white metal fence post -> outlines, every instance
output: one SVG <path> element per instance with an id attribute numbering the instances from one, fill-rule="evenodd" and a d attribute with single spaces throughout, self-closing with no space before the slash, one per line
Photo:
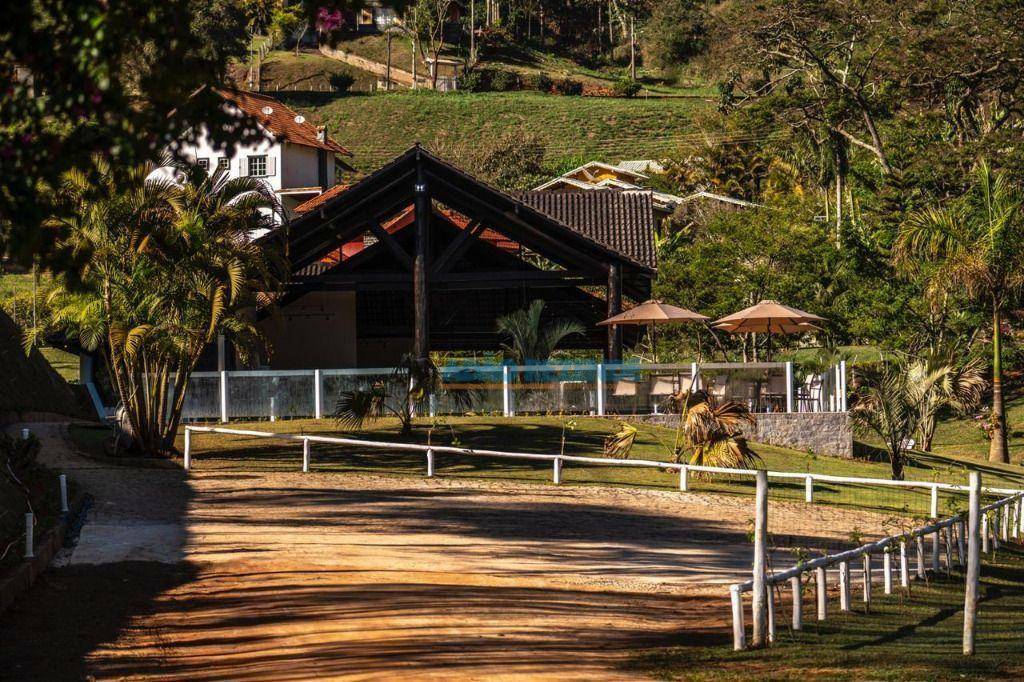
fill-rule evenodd
<path id="1" fill-rule="evenodd" d="M 805 479 L 805 503 L 812 503 L 814 494 L 814 485 L 812 476 L 808 475 Z"/>
<path id="2" fill-rule="evenodd" d="M 827 616 L 827 576 L 825 567 L 819 565 L 815 571 L 816 594 L 817 608 L 817 621 L 824 621 Z"/>
<path id="3" fill-rule="evenodd" d="M 596 367 L 596 386 L 597 412 L 598 416 L 605 416 L 605 400 L 604 377 L 604 364 L 598 363 Z"/>
<path id="4" fill-rule="evenodd" d="M 28 511 L 25 515 L 25 532 L 26 536 L 25 543 L 25 553 L 24 558 L 29 559 L 34 558 L 34 514 Z"/>
<path id="5" fill-rule="evenodd" d="M 802 590 L 802 583 L 800 575 L 790 577 L 790 582 L 792 597 L 792 630 L 797 631 L 802 630 L 802 607 L 803 603 Z"/>
<path id="6" fill-rule="evenodd" d="M 850 566 L 848 561 L 842 561 L 839 565 L 840 597 L 840 610 L 844 612 L 850 611 Z"/>
<path id="7" fill-rule="evenodd" d="M 322 419 L 322 377 L 320 369 L 314 369 L 314 413 L 315 419 Z"/>
<path id="8" fill-rule="evenodd" d="M 69 512 L 68 495 L 67 479 L 65 474 L 59 474 L 59 483 L 61 507 L 61 512 L 66 515 Z"/>
<path id="9" fill-rule="evenodd" d="M 980 537 L 981 532 L 980 515 L 981 473 L 975 472 L 970 472 L 969 493 L 969 528 L 967 537 L 968 551 L 967 571 L 965 589 L 964 623 L 963 634 L 963 655 L 973 655 L 975 650 L 975 629 L 977 602 L 977 594 L 980 570 Z"/>
<path id="10" fill-rule="evenodd" d="M 679 478 L 679 487 L 680 491 L 684 492 L 688 492 L 688 467 L 684 465 L 680 467 Z"/>
<path id="11" fill-rule="evenodd" d="M 730 587 L 730 593 L 732 610 L 734 650 L 740 651 L 746 649 L 745 627 L 742 600 L 742 594 L 740 591 L 740 586 L 735 584 Z"/>
<path id="12" fill-rule="evenodd" d="M 510 371 L 508 366 L 504 364 L 502 374 L 502 383 L 503 389 L 502 393 L 503 397 L 503 412 L 505 417 L 511 416 L 511 408 L 510 379 Z"/>
<path id="13" fill-rule="evenodd" d="M 922 536 L 915 536 L 916 560 L 916 570 L 918 578 L 923 579 L 926 577 L 924 541 Z"/>
<path id="14" fill-rule="evenodd" d="M 840 403 L 841 411 L 844 412 L 848 411 L 847 398 L 846 360 L 841 360 L 839 364 L 840 370 Z"/>
<path id="15" fill-rule="evenodd" d="M 905 589 L 909 588 L 910 579 L 909 576 L 909 561 L 908 557 L 907 544 L 906 540 L 900 540 L 900 587 Z"/>
<path id="16" fill-rule="evenodd" d="M 865 552 L 863 556 L 863 601 L 866 605 L 870 606 L 872 594 L 872 558 L 870 553 Z"/>
<path id="17" fill-rule="evenodd" d="M 988 553 L 990 550 L 989 523 L 988 513 L 986 512 L 979 513 L 981 517 L 980 524 L 981 548 L 981 552 Z"/>
<path id="18" fill-rule="evenodd" d="M 883 580 L 884 594 L 888 595 L 892 595 L 892 548 L 890 546 L 885 548 L 883 555 Z"/>
<path id="19" fill-rule="evenodd" d="M 557 457 L 553 459 L 553 481 L 555 485 L 561 484 L 562 478 L 562 457 Z"/>
<path id="20" fill-rule="evenodd" d="M 793 368 L 793 363 L 789 360 L 785 365 L 786 395 L 786 410 L 788 414 L 794 412 L 794 387 L 793 383 L 794 379 Z"/>
<path id="21" fill-rule="evenodd" d="M 755 647 L 764 647 L 767 643 L 767 606 L 769 585 L 767 579 L 768 491 L 767 470 L 757 470 L 756 475 L 753 580 L 753 622 L 751 644 Z"/>
<path id="22" fill-rule="evenodd" d="M 428 449 L 426 453 L 426 465 L 427 469 L 426 473 L 427 477 L 434 477 L 435 458 L 434 452 L 432 449 Z"/>
<path id="23" fill-rule="evenodd" d="M 185 428 L 184 439 L 183 465 L 185 470 L 189 470 L 191 466 L 191 439 L 192 431 L 190 427 L 186 426 Z"/>
<path id="24" fill-rule="evenodd" d="M 930 505 L 930 514 L 932 519 L 938 519 L 938 486 L 931 486 Z"/>
<path id="25" fill-rule="evenodd" d="M 303 452 L 302 469 L 303 473 L 308 473 L 310 468 L 310 442 L 308 438 L 303 438 Z"/>
<path id="26" fill-rule="evenodd" d="M 221 422 L 228 423 L 228 401 L 227 378 L 227 371 L 220 371 L 220 402 Z"/>

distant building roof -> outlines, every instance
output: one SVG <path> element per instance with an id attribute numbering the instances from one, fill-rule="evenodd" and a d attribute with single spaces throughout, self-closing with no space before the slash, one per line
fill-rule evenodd
<path id="1" fill-rule="evenodd" d="M 682 198 L 682 203 L 687 203 L 699 199 L 708 199 L 731 204 L 742 207 L 760 207 L 761 204 L 737 198 L 710 192 L 706 190 L 700 190 Z"/>
<path id="2" fill-rule="evenodd" d="M 226 89 L 215 90 L 223 99 L 236 106 L 246 114 L 254 119 L 270 133 L 293 144 L 320 149 L 352 157 L 351 152 L 332 139 L 322 134 L 317 126 L 307 121 L 304 116 L 291 109 L 275 98 L 262 94 L 244 90 Z"/>
<path id="3" fill-rule="evenodd" d="M 616 165 L 620 168 L 636 172 L 648 174 L 653 173 L 663 173 L 665 169 L 663 163 L 659 161 L 647 159 L 641 160 L 620 160 Z"/>
<path id="4" fill-rule="evenodd" d="M 339 184 L 330 188 L 318 195 L 299 204 L 291 210 L 297 215 L 313 210 L 343 192 L 351 186 L 350 184 Z"/>
<path id="5" fill-rule="evenodd" d="M 630 257 L 634 260 L 652 268 L 657 266 L 654 236 L 656 225 L 651 191 L 640 190 L 616 190 L 605 189 L 585 192 L 532 191 L 513 193 L 515 198 L 600 243 Z"/>

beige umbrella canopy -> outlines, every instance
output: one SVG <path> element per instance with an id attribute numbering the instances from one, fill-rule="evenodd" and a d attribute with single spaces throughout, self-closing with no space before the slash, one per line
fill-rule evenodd
<path id="1" fill-rule="evenodd" d="M 825 321 L 825 318 L 770 300 L 763 300 L 755 305 L 717 320 L 713 327 L 732 333 L 794 334 L 815 331 L 820 329 L 812 323 Z M 768 353 L 770 357 L 770 336 Z"/>
<path id="2" fill-rule="evenodd" d="M 599 326 L 620 325 L 649 325 L 652 347 L 655 355 L 653 359 L 657 362 L 656 346 L 654 330 L 657 324 L 707 321 L 711 318 L 690 310 L 666 304 L 653 299 L 647 301 L 628 310 L 598 323 Z"/>
<path id="3" fill-rule="evenodd" d="M 599 326 L 618 325 L 645 325 L 691 321 L 699 322 L 708 320 L 711 318 L 692 311 L 663 303 L 656 300 L 649 300 L 624 312 L 598 323 Z"/>

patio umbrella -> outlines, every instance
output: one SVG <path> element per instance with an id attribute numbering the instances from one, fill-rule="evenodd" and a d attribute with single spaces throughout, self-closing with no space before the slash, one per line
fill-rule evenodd
<path id="1" fill-rule="evenodd" d="M 763 300 L 755 305 L 717 320 L 712 326 L 733 333 L 795 334 L 818 330 L 814 323 L 825 321 L 823 317 L 769 300 Z M 770 352 L 770 336 L 769 338 L 769 354 Z"/>
<path id="2" fill-rule="evenodd" d="M 619 314 L 598 323 L 599 326 L 622 325 L 645 325 L 649 326 L 652 343 L 655 355 L 655 362 L 657 362 L 655 339 L 655 331 L 656 325 L 661 324 L 691 322 L 703 322 L 709 320 L 710 318 L 690 310 L 666 304 L 653 299 L 647 301 Z"/>

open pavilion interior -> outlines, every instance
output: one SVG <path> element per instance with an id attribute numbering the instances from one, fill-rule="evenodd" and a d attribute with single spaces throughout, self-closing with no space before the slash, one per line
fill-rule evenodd
<path id="1" fill-rule="evenodd" d="M 601 350 L 607 360 L 621 360 L 624 331 L 633 341 L 637 330 L 597 327 L 599 321 L 622 311 L 624 298 L 639 301 L 649 298 L 656 269 L 654 238 L 655 220 L 649 192 L 606 191 L 582 193 L 540 192 L 508 193 L 497 190 L 417 145 L 355 184 L 334 190 L 301 207 L 303 213 L 276 233 L 262 238 L 270 246 L 275 240 L 285 249 L 292 274 L 275 310 L 262 313 L 261 324 L 274 350 L 261 364 L 276 369 L 323 367 L 392 367 L 406 352 L 422 358 L 435 351 L 489 351 L 499 349 L 502 339 L 496 331 L 497 318 L 543 299 L 547 318 L 576 318 L 587 332 L 568 339 L 563 347 Z"/>

